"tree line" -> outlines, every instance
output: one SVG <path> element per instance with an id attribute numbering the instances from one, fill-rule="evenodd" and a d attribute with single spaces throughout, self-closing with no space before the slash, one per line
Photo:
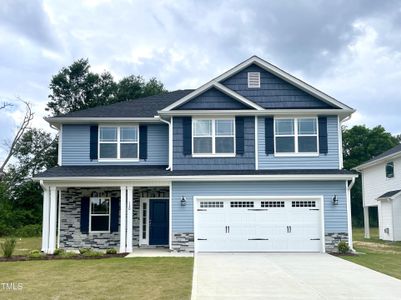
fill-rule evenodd
<path id="1" fill-rule="evenodd" d="M 30 127 L 33 116 L 30 104 L 25 101 L 26 111 L 25 118 L 9 148 L 0 170 L 0 236 L 9 235 L 28 236 L 41 234 L 42 205 L 42 191 L 39 183 L 31 181 L 32 176 L 44 170 L 57 165 L 58 137 L 38 128 Z M 110 72 L 105 71 L 99 74 L 91 71 L 89 61 L 85 59 L 80 59 L 63 68 L 51 78 L 49 87 L 50 91 L 49 98 L 46 109 L 51 117 L 82 109 L 119 102 L 126 101 L 167 92 L 162 82 L 153 77 L 147 81 L 142 76 L 130 75 L 116 82 Z M 343 149 L 344 165 L 345 169 L 351 169 L 364 162 L 397 145 L 401 141 L 400 136 L 393 136 L 380 125 L 370 129 L 362 124 L 351 128 L 343 127 Z M 352 191 L 352 208 L 353 222 L 355 226 L 363 226 L 361 180 L 358 177 Z M 0 114 L 11 107 L 12 103 L 4 102 L 0 105 Z M 371 224 L 376 224 L 373 219 Z"/>

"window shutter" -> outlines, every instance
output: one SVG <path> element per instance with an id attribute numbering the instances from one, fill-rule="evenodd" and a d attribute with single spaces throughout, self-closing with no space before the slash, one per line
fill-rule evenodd
<path id="1" fill-rule="evenodd" d="M 266 117 L 265 120 L 265 152 L 267 155 L 272 154 L 274 154 L 274 118 L 272 117 Z"/>
<path id="2" fill-rule="evenodd" d="M 81 208 L 80 225 L 80 229 L 81 233 L 89 233 L 89 217 L 90 201 L 89 197 L 82 197 L 81 200 Z"/>
<path id="3" fill-rule="evenodd" d="M 90 160 L 94 160 L 98 159 L 98 126 L 96 125 L 91 125 L 90 128 Z"/>
<path id="4" fill-rule="evenodd" d="M 190 117 L 184 117 L 182 118 L 183 126 L 183 154 L 186 155 L 191 155 L 192 153 L 192 118 Z"/>
<path id="5" fill-rule="evenodd" d="M 318 117 L 319 135 L 319 152 L 323 154 L 327 154 L 328 152 L 328 143 L 327 124 L 327 117 L 321 116 Z"/>
<path id="6" fill-rule="evenodd" d="M 244 155 L 244 117 L 236 117 L 235 120 L 235 127 L 236 141 L 236 154 L 239 155 Z"/>
<path id="7" fill-rule="evenodd" d="M 119 230 L 119 222 L 120 204 L 120 199 L 116 197 L 112 197 L 111 200 L 111 209 L 110 213 L 111 213 L 110 227 L 110 231 L 113 232 L 118 232 Z"/>
<path id="8" fill-rule="evenodd" d="M 148 138 L 147 126 L 145 125 L 140 125 L 139 128 L 139 143 L 140 141 L 139 150 L 139 158 L 142 159 L 147 159 L 148 145 Z"/>

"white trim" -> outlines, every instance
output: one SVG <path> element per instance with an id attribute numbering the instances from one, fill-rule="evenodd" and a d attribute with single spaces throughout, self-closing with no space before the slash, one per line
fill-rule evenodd
<path id="1" fill-rule="evenodd" d="M 393 160 L 399 157 L 401 157 L 401 151 L 394 153 L 378 159 L 374 161 L 362 164 L 354 168 L 355 170 L 360 171 L 361 171 L 369 167 L 385 162 Z"/>
<path id="2" fill-rule="evenodd" d="M 260 58 L 256 56 L 253 56 L 246 60 L 229 70 L 217 77 L 213 79 L 185 97 L 168 106 L 161 111 L 164 112 L 169 111 L 199 94 L 206 90 L 215 84 L 220 82 L 227 78 L 244 69 L 250 65 L 255 64 L 269 72 L 270 72 L 293 85 L 325 102 L 336 106 L 344 110 L 348 110 L 350 115 L 355 110 L 339 101 L 315 88 L 301 80 L 295 77 L 275 66 Z"/>
<path id="3" fill-rule="evenodd" d="M 260 86 L 261 81 L 260 76 L 260 72 L 247 72 L 247 84 L 248 88 L 260 88 L 261 84 Z M 251 78 L 253 76 L 257 76 L 257 84 L 253 85 L 253 81 L 252 83 Z"/>
<path id="4" fill-rule="evenodd" d="M 169 187 L 169 249 L 172 250 L 172 241 L 173 237 L 172 228 L 172 201 L 173 203 L 172 194 L 173 196 L 172 189 L 172 182 L 170 182 Z"/>
<path id="5" fill-rule="evenodd" d="M 127 230 L 126 251 L 128 252 L 132 252 L 133 248 L 133 186 L 127 186 Z"/>
<path id="6" fill-rule="evenodd" d="M 348 240 L 348 244 L 351 251 L 355 251 L 353 248 L 353 240 L 352 229 L 351 202 L 351 196 L 350 192 L 355 182 L 355 178 L 354 177 L 349 185 L 347 180 L 345 183 L 346 193 L 346 200 L 347 216 L 347 220 Z"/>
<path id="7" fill-rule="evenodd" d="M 61 189 L 59 190 L 58 191 L 58 212 L 57 229 L 57 240 L 56 247 L 58 250 L 60 243 L 60 235 L 61 227 L 60 229 L 61 223 L 61 193 L 62 193 Z"/>
<path id="8" fill-rule="evenodd" d="M 343 169 L 343 153 L 342 136 L 342 128 L 340 118 L 341 117 L 337 116 L 338 128 L 338 142 L 339 160 L 339 169 Z"/>
<path id="9" fill-rule="evenodd" d="M 258 137 L 258 116 L 255 116 L 255 128 L 254 132 L 255 136 L 255 142 L 254 140 L 255 146 L 255 170 L 258 170 L 259 168 L 259 155 L 258 150 L 259 152 Z"/>
<path id="10" fill-rule="evenodd" d="M 142 198 L 141 196 L 140 201 L 140 207 L 139 211 L 140 217 L 139 236 L 139 246 L 144 245 L 149 245 L 149 198 Z M 147 219 L 146 226 L 146 237 L 144 240 L 143 235 L 143 203 L 146 203 L 146 221 Z"/>
<path id="11" fill-rule="evenodd" d="M 390 197 L 380 197 L 376 198 L 377 201 L 386 200 L 393 200 L 399 197 L 400 195 L 401 197 L 401 191 L 397 193 Z"/>
<path id="12" fill-rule="evenodd" d="M 89 200 L 89 232 L 90 234 L 95 233 L 95 234 L 100 233 L 110 233 L 111 213 L 111 198 L 109 197 L 90 197 Z M 92 225 L 91 222 L 92 216 L 108 216 L 109 220 L 108 225 L 108 230 L 99 231 L 95 231 L 91 229 Z M 109 203 L 109 209 L 108 214 L 98 214 L 92 213 L 92 200 L 96 200 L 95 199 L 107 200 Z"/>
<path id="13" fill-rule="evenodd" d="M 42 230 L 42 244 L 41 251 L 47 253 L 49 245 L 49 231 L 50 211 L 50 194 L 49 188 L 48 186 L 44 186 L 42 182 L 41 181 L 41 185 L 43 190 L 43 209 Z"/>
<path id="14" fill-rule="evenodd" d="M 320 211 L 321 217 L 320 215 L 321 247 L 321 253 L 325 253 L 325 236 L 324 213 L 324 195 L 300 196 L 249 196 L 243 195 L 245 196 L 193 196 L 193 205 L 194 227 L 194 252 L 196 253 L 198 252 L 197 247 L 197 236 L 196 227 L 198 223 L 197 215 L 196 210 L 197 212 L 197 205 L 199 201 L 206 200 L 230 200 L 235 199 L 235 200 L 239 199 L 250 200 L 300 200 L 304 199 L 317 200 L 320 202 Z M 237 252 L 234 248 L 233 252 Z M 289 252 L 293 252 L 290 249 Z M 259 250 L 255 252 L 260 252 Z"/>
<path id="15" fill-rule="evenodd" d="M 57 190 L 56 186 L 50 186 L 50 206 L 49 227 L 49 243 L 47 251 L 48 254 L 53 254 L 55 249 L 56 249 L 56 237 L 57 231 L 56 233 L 57 221 Z"/>
<path id="16" fill-rule="evenodd" d="M 214 86 L 222 92 L 225 93 L 230 96 L 247 105 L 257 110 L 264 110 L 264 108 L 258 105 L 254 102 L 249 100 L 243 96 L 236 92 L 219 83 L 215 83 Z"/>
<path id="17" fill-rule="evenodd" d="M 120 188 L 121 192 L 120 197 L 120 253 L 125 253 L 126 251 L 126 186 L 121 186 Z"/>
<path id="18" fill-rule="evenodd" d="M 140 162 L 139 155 L 140 148 L 139 125 L 137 124 L 130 125 L 98 125 L 98 157 L 97 161 L 100 162 Z M 117 158 L 100 158 L 100 144 L 117 144 Z M 121 154 L 120 152 L 121 148 L 121 144 L 137 144 L 137 157 L 129 158 L 120 158 Z M 117 139 L 115 142 L 101 141 L 101 137 L 100 133 L 102 128 L 117 128 Z M 137 133 L 137 140 L 135 141 L 121 142 L 121 128 L 135 128 Z"/>
<path id="19" fill-rule="evenodd" d="M 62 134 L 63 126 L 61 123 L 59 130 L 58 148 L 58 165 L 61 166 L 62 166 L 62 146 L 63 148 L 62 139 Z"/>
<path id="20" fill-rule="evenodd" d="M 160 122 L 157 118 L 153 117 L 139 117 L 141 118 L 123 117 L 45 117 L 44 120 L 53 125 L 57 128 L 62 124 L 88 124 L 101 122 L 104 123 L 114 123 L 118 122 L 123 123 L 142 122 L 151 123 L 158 123 Z"/>
<path id="21" fill-rule="evenodd" d="M 158 117 L 159 120 L 167 124 L 168 124 L 169 132 L 169 140 L 168 149 L 169 153 L 168 154 L 168 161 L 169 161 L 167 170 L 173 171 L 173 163 L 172 165 L 173 157 L 173 117 L 171 117 L 170 122 L 161 118 L 162 117 Z"/>

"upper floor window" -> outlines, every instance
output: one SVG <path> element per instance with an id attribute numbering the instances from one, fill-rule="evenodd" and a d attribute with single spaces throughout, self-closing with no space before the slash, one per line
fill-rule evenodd
<path id="1" fill-rule="evenodd" d="M 393 178 L 394 176 L 394 163 L 392 162 L 388 162 L 386 165 L 385 169 L 386 173 L 386 178 Z"/>
<path id="2" fill-rule="evenodd" d="M 235 155 L 235 124 L 234 119 L 194 119 L 192 124 L 193 132 L 193 154 L 200 156 L 209 155 L 224 156 Z"/>
<path id="3" fill-rule="evenodd" d="M 139 141 L 138 126 L 103 126 L 99 128 L 99 159 L 138 159 L 138 143 Z"/>
<path id="4" fill-rule="evenodd" d="M 275 154 L 305 154 L 318 154 L 318 141 L 317 118 L 275 118 Z"/>
<path id="5" fill-rule="evenodd" d="M 248 72 L 248 88 L 260 88 L 260 72 Z"/>
<path id="6" fill-rule="evenodd" d="M 100 198 L 96 197 L 94 198 L 90 198 L 90 232 L 106 232 L 110 231 L 110 198 Z"/>

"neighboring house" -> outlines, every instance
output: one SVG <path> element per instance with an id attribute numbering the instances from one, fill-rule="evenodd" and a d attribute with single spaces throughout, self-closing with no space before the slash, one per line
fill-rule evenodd
<path id="1" fill-rule="evenodd" d="M 362 187 L 363 203 L 364 221 L 365 237 L 370 239 L 369 224 L 369 207 L 377 207 L 378 211 L 379 235 L 380 239 L 394 241 L 401 241 L 401 149 L 401 145 L 398 145 L 393 148 L 383 153 L 361 165 L 354 169 L 362 173 Z"/>
<path id="2" fill-rule="evenodd" d="M 41 182 L 44 192 L 42 251 L 51 253 L 58 247 L 66 249 L 89 247 L 101 249 L 116 247 L 121 252 L 132 252 L 134 247 L 163 246 L 175 251 L 228 251 L 317 252 L 334 251 L 338 242 L 345 239 L 352 246 L 350 202 L 350 190 L 357 174 L 343 169 L 341 123 L 352 114 L 354 110 L 275 66 L 254 56 L 195 90 L 180 90 L 156 96 L 87 109 L 47 119 L 50 124 L 59 129 L 59 166 L 38 175 L 35 179 Z"/>

